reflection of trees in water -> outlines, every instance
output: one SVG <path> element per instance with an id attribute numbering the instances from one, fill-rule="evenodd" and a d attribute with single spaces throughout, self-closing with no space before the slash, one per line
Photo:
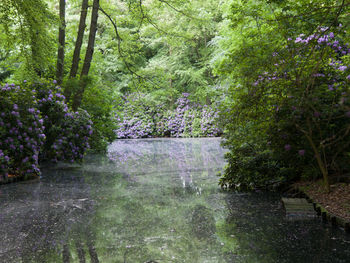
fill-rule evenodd
<path id="1" fill-rule="evenodd" d="M 106 222 L 107 226 L 100 225 L 104 228 L 113 227 L 115 232 L 109 236 L 108 243 L 120 244 L 115 246 L 115 262 L 175 262 L 213 262 L 217 262 L 221 245 L 215 238 L 215 213 L 212 207 L 206 204 L 205 199 L 212 193 L 208 190 L 201 195 L 193 195 L 200 194 L 202 179 L 206 184 L 205 189 L 217 189 L 216 178 L 212 176 L 223 167 L 223 152 L 219 145 L 219 139 L 148 139 L 146 140 L 117 140 L 109 149 L 109 158 L 115 162 L 116 170 L 120 170 L 136 180 L 127 180 L 125 188 L 119 186 L 110 198 L 109 203 L 118 202 L 117 208 L 109 215 L 103 213 L 105 218 L 101 217 L 99 222 Z M 113 217 L 113 223 L 105 219 Z M 212 180 L 213 184 L 208 184 L 207 179 Z"/>
<path id="2" fill-rule="evenodd" d="M 157 139 L 135 140 L 116 140 L 109 148 L 108 155 L 110 160 L 115 161 L 118 168 L 130 174 L 146 174 L 155 173 L 172 174 L 177 173 L 182 184 L 183 188 L 193 191 L 200 195 L 202 189 L 194 181 L 199 177 L 206 176 L 210 173 L 215 173 L 223 168 L 224 163 L 223 154 L 223 150 L 218 143 L 220 139 L 216 138 L 197 138 L 195 139 Z"/>
<path id="3" fill-rule="evenodd" d="M 10 229 L 6 229 L 6 224 L 0 225 L 0 234 L 11 232 L 12 239 L 5 237 L 10 245 L 4 246 L 0 237 L 0 262 L 10 263 L 15 262 L 94 262 L 164 262 L 217 262 L 221 246 L 217 241 L 215 234 L 215 222 L 217 202 L 212 196 L 211 190 L 217 190 L 216 177 L 212 178 L 214 183 L 206 184 L 202 195 L 196 195 L 198 187 L 218 169 L 222 168 L 223 162 L 217 140 L 208 140 L 205 146 L 201 140 L 180 140 L 149 141 L 144 139 L 142 143 L 121 141 L 115 144 L 116 150 L 109 152 L 109 157 L 117 158 L 119 162 L 111 162 L 99 157 L 88 157 L 81 168 L 61 167 L 45 171 L 41 183 L 24 185 L 19 184 L 7 193 L 0 194 L 0 220 L 7 223 Z M 2 195 L 13 211 L 1 205 Z M 124 180 L 123 175 L 128 175 L 132 180 Z M 214 206 L 205 202 L 212 198 Z M 11 225 L 12 218 L 17 218 Z"/>
<path id="4" fill-rule="evenodd" d="M 192 210 L 191 217 L 191 221 L 192 231 L 196 237 L 200 239 L 205 238 L 210 238 L 215 234 L 216 230 L 215 219 L 211 210 L 207 207 L 203 205 L 196 205 Z"/>
<path id="5" fill-rule="evenodd" d="M 82 176 L 77 176 L 68 183 L 47 182 L 43 178 L 43 182 L 30 184 L 18 184 L 6 189 L 8 192 L 5 200 L 12 200 L 8 203 L 9 207 L 0 207 L 1 221 L 0 230 L 0 234 L 6 233 L 0 241 L 0 245 L 4 251 L 0 251 L 0 262 L 70 262 L 72 258 L 72 254 L 77 254 L 80 262 L 86 262 L 85 256 L 89 255 L 90 261 L 94 263 L 99 262 L 95 246 L 95 235 L 93 230 L 91 218 L 93 218 L 94 208 L 94 204 L 89 195 L 88 188 Z"/>

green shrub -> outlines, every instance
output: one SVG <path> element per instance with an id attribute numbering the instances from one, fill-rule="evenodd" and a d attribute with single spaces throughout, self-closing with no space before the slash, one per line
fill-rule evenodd
<path id="1" fill-rule="evenodd" d="M 266 189 L 285 182 L 292 179 L 294 176 L 294 170 L 290 167 L 284 164 L 285 163 L 274 155 L 273 152 L 260 142 L 261 143 L 244 143 L 241 145 L 232 147 L 230 152 L 226 153 L 225 157 L 228 163 L 224 171 L 224 173 L 221 177 L 219 183 L 222 188 L 230 188 L 238 190 L 252 190 L 258 188 L 262 188 Z"/>
<path id="2" fill-rule="evenodd" d="M 81 108 L 87 111 L 92 121 L 93 132 L 89 140 L 90 146 L 93 151 L 101 152 L 105 151 L 109 143 L 116 139 L 116 134 L 114 131 L 117 126 L 116 124 L 115 111 L 113 107 L 116 103 L 116 102 L 112 93 L 112 90 L 104 86 L 97 86 L 89 85 L 85 91 L 82 103 Z"/>

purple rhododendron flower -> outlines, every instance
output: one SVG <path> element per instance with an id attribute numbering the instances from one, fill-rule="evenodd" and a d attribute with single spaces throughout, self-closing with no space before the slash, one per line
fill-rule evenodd
<path id="1" fill-rule="evenodd" d="M 291 149 L 291 145 L 290 144 L 286 144 L 284 147 L 284 148 L 286 151 L 290 151 Z"/>
<path id="2" fill-rule="evenodd" d="M 305 150 L 303 149 L 301 150 L 299 150 L 298 153 L 300 156 L 304 156 L 305 154 Z"/>
<path id="3" fill-rule="evenodd" d="M 337 69 L 341 71 L 345 71 L 347 68 L 347 66 L 341 66 Z"/>

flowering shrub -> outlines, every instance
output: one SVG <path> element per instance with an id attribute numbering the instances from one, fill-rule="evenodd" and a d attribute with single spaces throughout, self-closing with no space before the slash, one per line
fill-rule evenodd
<path id="1" fill-rule="evenodd" d="M 309 36 L 300 35 L 293 41 L 290 37 L 288 46 L 289 52 L 296 54 L 291 56 L 297 65 L 296 69 L 308 67 L 298 81 L 295 72 L 281 72 L 280 78 L 271 82 L 278 82 L 264 85 L 282 85 L 287 87 L 292 83 L 293 87 L 288 88 L 288 95 L 281 97 L 274 109 L 274 121 L 270 126 L 270 138 L 272 147 L 283 156 L 299 166 L 306 160 L 310 163 L 316 162 L 319 169 L 319 174 L 323 175 L 326 186 L 329 190 L 328 173 L 345 173 L 350 171 L 348 151 L 349 152 L 350 137 L 348 135 L 350 128 L 350 105 L 349 96 L 350 72 L 348 66 L 348 62 L 350 50 L 348 44 L 342 43 L 341 38 L 327 28 L 319 28 L 318 32 Z M 341 36 L 341 27 L 337 31 Z"/>
<path id="2" fill-rule="evenodd" d="M 250 141 L 251 134 L 259 134 L 260 138 L 265 138 L 265 146 L 260 149 L 259 154 L 267 150 L 272 151 L 272 158 L 278 161 L 278 166 L 288 169 L 293 168 L 296 175 L 316 178 L 322 174 L 327 191 L 329 188 L 328 175 L 333 174 L 346 173 L 350 171 L 349 159 L 350 145 L 350 112 L 349 89 L 350 79 L 349 56 L 350 52 L 349 45 L 344 43 L 341 37 L 344 33 L 340 26 L 334 29 L 319 27 L 314 34 L 307 36 L 301 34 L 294 39 L 288 38 L 286 46 L 271 54 L 270 64 L 265 66 L 259 76 L 245 85 L 246 90 L 239 95 L 238 103 L 228 115 L 237 116 L 246 118 L 245 126 L 249 128 L 249 124 L 253 129 L 246 133 L 245 137 L 241 133 L 241 140 Z M 235 185 L 237 175 L 231 174 L 235 169 L 228 169 L 220 182 L 224 185 Z M 236 120 L 232 117 L 225 126 L 231 131 L 228 137 L 231 141 L 233 136 L 239 134 L 241 128 L 236 125 Z M 228 160 L 236 163 L 237 149 L 233 145 Z M 264 178 L 264 173 L 255 168 L 255 178 Z M 243 160 L 245 156 L 240 156 L 238 160 Z M 249 106 L 254 105 L 253 111 Z M 235 167 L 234 163 L 229 165 Z"/>
<path id="3" fill-rule="evenodd" d="M 70 161 L 68 162 L 80 161 L 83 157 L 85 152 L 89 147 L 88 139 L 92 132 L 92 123 L 86 111 L 82 110 L 75 112 L 70 112 L 64 100 L 64 96 L 60 87 L 52 85 L 44 84 L 35 84 L 35 88 L 37 89 L 38 107 L 42 114 L 44 120 L 45 132 L 47 138 L 41 156 L 44 159 L 48 159 L 52 161 Z"/>
<path id="4" fill-rule="evenodd" d="M 200 117 L 194 120 L 195 121 L 199 119 L 200 119 L 200 130 L 195 129 L 195 122 L 192 124 L 193 128 L 193 133 L 194 135 L 198 134 L 198 135 L 194 137 L 204 136 L 211 137 L 215 136 L 219 136 L 221 134 L 221 130 L 218 126 L 218 119 L 219 115 L 218 110 L 216 110 L 214 106 L 210 106 L 204 105 L 200 113 Z"/>
<path id="5" fill-rule="evenodd" d="M 40 174 L 39 161 L 44 159 L 57 160 L 77 161 L 82 159 L 85 152 L 88 147 L 88 139 L 92 132 L 91 122 L 88 114 L 84 111 L 74 112 L 70 112 L 64 101 L 64 97 L 61 93 L 61 89 L 53 85 L 43 84 L 28 85 L 26 83 L 20 86 L 6 84 L 0 88 L 0 180 L 6 180 L 9 174 L 17 176 L 23 176 L 36 174 Z"/>
<path id="6" fill-rule="evenodd" d="M 117 123 L 118 129 L 116 130 L 117 138 L 143 138 L 152 137 L 155 133 L 155 129 L 156 117 L 157 113 L 156 105 L 146 99 L 144 95 L 134 94 L 130 94 L 125 100 L 124 109 L 122 119 L 119 116 L 116 120 L 120 122 Z M 161 107 L 158 108 L 161 109 Z"/>
<path id="7" fill-rule="evenodd" d="M 35 90 L 31 90 L 25 87 L 16 86 L 13 84 L 10 85 L 6 84 L 0 88 L 0 170 L 0 176 L 5 177 L 0 179 L 6 179 L 8 174 L 17 175 L 28 175 L 40 173 L 38 162 L 39 153 L 45 139 L 43 121 L 40 114 L 40 111 L 36 109 Z"/>
<path id="8" fill-rule="evenodd" d="M 182 93 L 183 96 L 178 99 L 175 104 L 176 108 L 174 111 L 169 111 L 164 115 L 164 119 L 162 123 L 162 126 L 157 128 L 161 135 L 168 135 L 171 137 L 190 137 L 192 132 L 192 123 L 194 119 L 197 112 L 192 106 L 190 100 L 188 99 L 189 93 Z"/>
<path id="9" fill-rule="evenodd" d="M 150 102 L 147 102 L 145 96 L 137 96 L 134 94 L 130 95 L 126 101 L 122 118 L 119 118 L 118 128 L 116 131 L 118 138 L 136 138 L 159 137 L 201 137 L 205 136 L 212 137 L 221 135 L 221 130 L 217 127 L 216 122 L 218 115 L 213 106 L 203 106 L 190 102 L 188 93 L 184 93 L 175 103 L 176 108 L 174 110 L 168 109 L 167 111 L 165 106 Z"/>

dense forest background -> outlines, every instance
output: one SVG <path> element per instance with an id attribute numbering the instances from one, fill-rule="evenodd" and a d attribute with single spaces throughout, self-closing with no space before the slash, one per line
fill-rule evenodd
<path id="1" fill-rule="evenodd" d="M 249 189 L 303 177 L 309 179 L 322 177 L 329 191 L 329 175 L 349 174 L 350 90 L 350 53 L 348 28 L 350 24 L 348 1 L 306 0 L 283 1 L 197 0 L 192 1 L 174 0 L 97 0 L 43 1 L 2 0 L 0 4 L 0 76 L 1 88 L 0 150 L 1 172 L 6 176 L 10 173 L 33 173 L 39 170 L 38 160 L 81 160 L 88 147 L 102 152 L 108 143 L 118 138 L 223 136 L 230 151 L 227 155 L 228 166 L 220 182 L 223 187 Z M 14 157 L 15 152 L 22 148 L 22 155 Z"/>

